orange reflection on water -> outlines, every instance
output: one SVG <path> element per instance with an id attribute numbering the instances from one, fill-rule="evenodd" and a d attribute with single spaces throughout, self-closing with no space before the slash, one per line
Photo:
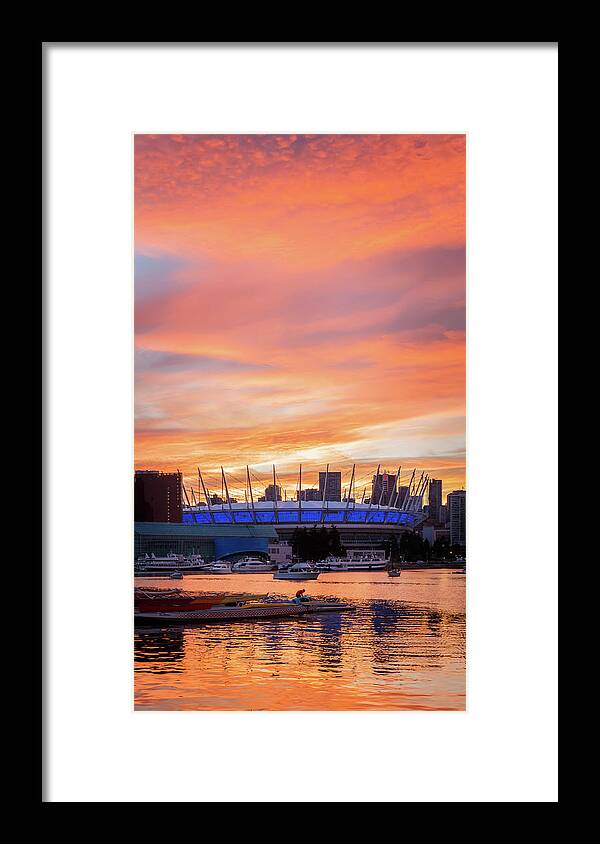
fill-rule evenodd
<path id="1" fill-rule="evenodd" d="M 307 615 L 298 618 L 226 623 L 138 626 L 135 631 L 135 705 L 137 710 L 411 710 L 463 710 L 465 706 L 465 576 L 441 570 L 404 571 L 399 579 L 390 579 L 385 572 L 323 573 L 318 580 L 302 584 L 273 581 L 271 574 L 185 577 L 184 588 L 190 591 L 208 591 L 268 593 L 291 596 L 301 585 L 309 595 L 347 599 L 357 606 L 354 612 Z"/>

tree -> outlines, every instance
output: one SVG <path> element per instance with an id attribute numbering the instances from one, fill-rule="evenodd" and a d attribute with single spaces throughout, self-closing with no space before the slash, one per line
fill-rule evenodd
<path id="1" fill-rule="evenodd" d="M 448 558 L 450 549 L 449 542 L 446 538 L 437 538 L 434 543 L 433 548 L 433 558 L 444 560 Z"/>
<path id="2" fill-rule="evenodd" d="M 332 526 L 329 531 L 328 546 L 328 553 L 336 557 L 346 556 L 346 551 L 342 544 L 338 529 L 334 526 Z"/>
<path id="3" fill-rule="evenodd" d="M 408 561 L 413 561 L 425 559 L 427 551 L 423 540 L 421 536 L 414 532 L 406 532 L 401 535 L 399 548 L 401 555 Z"/>

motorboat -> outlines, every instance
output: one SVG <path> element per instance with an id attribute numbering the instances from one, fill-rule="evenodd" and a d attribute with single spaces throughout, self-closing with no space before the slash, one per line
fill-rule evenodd
<path id="1" fill-rule="evenodd" d="M 327 559 L 316 564 L 316 568 L 321 571 L 333 572 L 348 571 L 348 560 L 344 558 L 328 557 Z"/>
<path id="2" fill-rule="evenodd" d="M 354 553 L 352 557 L 347 561 L 348 571 L 382 571 L 386 569 L 387 565 L 387 561 L 383 553 L 372 552 Z"/>
<path id="3" fill-rule="evenodd" d="M 202 569 L 203 572 L 215 574 L 232 574 L 232 566 L 230 562 L 226 561 L 215 561 Z"/>
<path id="4" fill-rule="evenodd" d="M 274 564 L 269 560 L 251 556 L 246 556 L 235 561 L 231 567 L 232 572 L 237 573 L 253 573 L 270 572 L 275 568 Z"/>
<path id="5" fill-rule="evenodd" d="M 180 554 L 170 553 L 163 556 L 156 556 L 152 553 L 143 555 L 138 557 L 135 562 L 135 574 L 154 573 L 154 572 L 163 573 L 169 573 L 173 571 L 184 571 L 189 572 L 202 571 L 206 565 L 204 558 L 199 555 L 192 555 L 190 558 Z"/>
<path id="6" fill-rule="evenodd" d="M 391 577 L 399 577 L 401 574 L 401 570 L 397 568 L 392 568 L 388 569 L 388 576 Z"/>
<path id="7" fill-rule="evenodd" d="M 367 552 L 359 554 L 354 554 L 351 558 L 333 557 L 329 557 L 317 564 L 317 568 L 323 571 L 336 572 L 378 571 L 384 571 L 387 566 L 387 560 L 379 556 L 375 553 Z"/>
<path id="8" fill-rule="evenodd" d="M 280 569 L 273 574 L 274 580 L 286 580 L 299 581 L 316 580 L 321 572 L 306 562 L 297 562 L 286 568 Z"/>

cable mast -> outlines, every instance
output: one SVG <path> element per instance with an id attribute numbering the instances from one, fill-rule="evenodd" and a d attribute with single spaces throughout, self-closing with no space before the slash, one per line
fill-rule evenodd
<path id="1" fill-rule="evenodd" d="M 198 473 L 200 484 L 201 484 L 206 501 L 209 513 L 210 520 L 214 523 L 214 517 L 212 511 L 211 503 L 209 494 L 203 480 L 200 470 L 198 466 Z"/>
<path id="2" fill-rule="evenodd" d="M 389 516 L 392 509 L 395 508 L 396 504 L 399 494 L 399 483 L 401 468 L 399 465 L 395 478 L 394 485 L 395 494 L 391 494 L 387 504 L 388 508 L 384 519 L 384 523 L 387 522 Z"/>
<path id="3" fill-rule="evenodd" d="M 248 487 L 250 495 L 251 506 L 253 514 L 253 520 L 256 521 L 254 501 L 250 475 L 249 471 L 249 467 L 247 464 L 246 468 L 247 472 L 247 479 Z"/>
<path id="4" fill-rule="evenodd" d="M 346 500 L 346 504 L 345 511 L 347 511 L 349 506 L 353 484 L 354 483 L 355 469 L 356 464 L 353 464 L 352 472 L 351 477 L 350 483 L 349 490 Z"/>
<path id="5" fill-rule="evenodd" d="M 329 464 L 327 464 L 326 467 L 325 479 L 324 484 L 322 496 L 322 524 L 325 520 L 326 511 L 327 507 L 327 491 L 329 468 Z"/>
<path id="6" fill-rule="evenodd" d="M 224 486 L 225 494 L 230 513 L 232 510 L 231 502 L 230 498 L 226 479 L 223 467 L 221 465 L 222 483 Z"/>

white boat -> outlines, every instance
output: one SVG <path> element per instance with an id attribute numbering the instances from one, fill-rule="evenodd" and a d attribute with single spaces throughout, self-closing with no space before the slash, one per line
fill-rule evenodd
<path id="1" fill-rule="evenodd" d="M 275 568 L 274 564 L 269 560 L 265 560 L 258 557 L 246 556 L 245 557 L 238 559 L 231 567 L 232 572 L 237 573 L 270 572 Z"/>
<path id="2" fill-rule="evenodd" d="M 231 574 L 232 570 L 231 563 L 224 561 L 216 561 L 203 568 L 203 571 L 207 573 L 222 574 Z"/>
<path id="3" fill-rule="evenodd" d="M 137 558 L 135 562 L 135 569 L 136 573 L 146 572 L 150 573 L 155 572 L 163 572 L 182 571 L 186 572 L 203 570 L 206 564 L 203 558 L 198 555 L 194 555 L 188 558 L 180 554 L 170 553 L 164 556 L 156 556 L 153 554 L 146 554 Z"/>
<path id="4" fill-rule="evenodd" d="M 316 580 L 320 574 L 319 570 L 313 567 L 309 563 L 303 562 L 297 562 L 286 568 L 278 570 L 273 574 L 273 578 L 277 580 L 292 580 L 297 581 Z"/>
<path id="5" fill-rule="evenodd" d="M 402 574 L 401 573 L 400 569 L 392 568 L 388 570 L 388 576 L 391 577 L 398 577 Z"/>
<path id="6" fill-rule="evenodd" d="M 179 571 L 174 571 L 168 575 L 169 579 L 183 579 L 183 574 Z"/>
<path id="7" fill-rule="evenodd" d="M 317 568 L 322 571 L 339 572 L 374 571 L 384 571 L 387 567 L 387 560 L 379 555 L 375 552 L 365 552 L 360 554 L 355 553 L 351 558 L 329 557 L 325 560 L 317 564 Z"/>
<path id="8" fill-rule="evenodd" d="M 347 561 L 348 567 L 348 571 L 384 571 L 387 567 L 387 561 L 384 554 L 375 552 L 364 552 L 362 553 L 355 553 L 350 560 Z"/>
<path id="9" fill-rule="evenodd" d="M 317 569 L 321 571 L 331 571 L 335 572 L 340 571 L 348 571 L 348 560 L 344 558 L 328 557 L 327 559 L 316 564 Z"/>

